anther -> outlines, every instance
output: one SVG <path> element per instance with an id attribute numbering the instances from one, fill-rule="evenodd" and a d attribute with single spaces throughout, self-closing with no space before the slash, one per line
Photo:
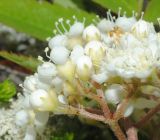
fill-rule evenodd
<path id="1" fill-rule="evenodd" d="M 53 32 L 55 36 L 57 34 L 57 30 L 54 29 Z"/>

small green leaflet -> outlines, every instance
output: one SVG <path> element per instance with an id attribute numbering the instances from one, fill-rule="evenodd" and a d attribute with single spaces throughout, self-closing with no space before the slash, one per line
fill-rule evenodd
<path id="1" fill-rule="evenodd" d="M 14 84 L 12 84 L 14 83 L 9 80 L 5 80 L 4 82 L 0 83 L 0 102 L 5 102 L 10 100 L 8 99 L 11 99 L 16 93 L 16 88 Z"/>

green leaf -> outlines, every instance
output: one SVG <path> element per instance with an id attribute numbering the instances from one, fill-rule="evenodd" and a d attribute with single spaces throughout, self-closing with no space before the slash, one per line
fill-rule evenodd
<path id="1" fill-rule="evenodd" d="M 148 5 L 145 12 L 144 17 L 144 19 L 149 20 L 147 21 L 157 22 L 157 18 L 160 18 L 160 8 L 159 3 L 160 1 L 158 0 L 151 0 Z"/>
<path id="2" fill-rule="evenodd" d="M 5 102 L 10 100 L 8 99 L 11 99 L 16 93 L 16 88 L 14 84 L 12 84 L 14 83 L 8 80 L 3 81 L 5 82 L 0 83 L 0 102 Z"/>
<path id="3" fill-rule="evenodd" d="M 21 55 L 18 55 L 13 53 L 9 53 L 5 51 L 0 51 L 0 56 L 9 60 L 13 62 L 26 68 L 27 69 L 31 70 L 32 71 L 36 71 L 37 67 L 40 63 L 38 60 L 30 56 L 30 57 L 25 56 Z"/>
<path id="4" fill-rule="evenodd" d="M 73 8 L 79 10 L 77 5 L 73 2 L 70 0 L 64 0 L 66 1 L 62 0 L 54 0 L 54 3 L 56 3 L 66 8 Z"/>
<path id="5" fill-rule="evenodd" d="M 142 0 L 92 0 L 95 2 L 108 9 L 110 9 L 114 12 L 117 13 L 120 6 L 122 9 L 122 11 L 126 11 L 127 13 L 127 15 L 132 15 L 132 12 L 133 10 L 137 12 L 141 11 L 142 7 Z"/>
<path id="6" fill-rule="evenodd" d="M 55 136 L 50 140 L 73 140 L 74 138 L 74 134 L 72 133 L 65 133 L 65 135 L 63 136 Z"/>
<path id="7" fill-rule="evenodd" d="M 56 4 L 50 4 L 46 2 L 40 3 L 35 0 L 9 0 L 11 1 L 5 0 L 1 0 L 0 3 L 0 22 L 12 27 L 19 31 L 24 32 L 39 39 L 44 40 L 48 37 L 52 35 L 52 32 L 54 28 L 54 22 L 58 20 L 58 19 L 62 17 L 65 19 L 71 19 L 73 15 L 76 15 L 79 20 L 82 20 L 84 16 L 85 17 L 88 18 L 86 22 L 90 23 L 95 16 L 95 15 L 87 13 L 87 12 L 70 8 L 65 8 L 62 6 L 55 3 Z"/>

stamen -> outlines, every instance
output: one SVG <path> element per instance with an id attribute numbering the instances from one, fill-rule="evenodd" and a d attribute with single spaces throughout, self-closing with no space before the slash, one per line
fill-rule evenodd
<path id="1" fill-rule="evenodd" d="M 120 6 L 118 12 L 118 17 L 122 16 L 121 15 L 121 12 L 122 8 Z"/>
<path id="2" fill-rule="evenodd" d="M 96 15 L 96 18 L 99 23 L 100 19 L 99 15 Z"/>
<path id="3" fill-rule="evenodd" d="M 51 60 L 51 59 L 49 55 L 48 56 L 49 47 L 46 47 L 44 51 L 46 55 L 47 58 L 49 58 L 49 63 Z"/>
<path id="4" fill-rule="evenodd" d="M 124 11 L 123 16 L 124 17 L 126 17 L 126 11 Z"/>
<path id="5" fill-rule="evenodd" d="M 142 21 L 144 14 L 144 12 L 141 12 L 141 18 L 140 18 Z"/>
<path id="6" fill-rule="evenodd" d="M 135 17 L 135 11 L 133 9 L 132 13 L 132 17 Z"/>
<path id="7" fill-rule="evenodd" d="M 83 16 L 83 26 L 85 24 L 86 20 L 85 16 L 84 18 Z"/>
<path id="8" fill-rule="evenodd" d="M 72 17 L 75 21 L 73 22 L 77 22 L 77 19 L 75 15 L 72 16 Z"/>
<path id="9" fill-rule="evenodd" d="M 57 30 L 59 33 L 59 34 L 63 34 L 59 28 L 58 26 L 58 22 L 55 22 L 55 26 Z"/>
<path id="10" fill-rule="evenodd" d="M 137 11 L 135 14 L 135 17 L 139 16 L 138 15 Z"/>
<path id="11" fill-rule="evenodd" d="M 111 10 L 109 9 L 107 13 L 107 19 L 111 21 L 112 22 L 113 22 L 113 18 L 111 14 Z"/>
<path id="12" fill-rule="evenodd" d="M 31 90 L 27 89 L 22 85 L 24 84 L 19 84 L 19 88 L 20 87 L 25 91 L 33 92 Z M 20 94 L 17 96 L 21 96 L 21 94 Z"/>
<path id="13" fill-rule="evenodd" d="M 67 23 L 69 27 L 71 27 L 70 20 L 66 20 L 66 25 Z"/>
<path id="14" fill-rule="evenodd" d="M 68 32 L 63 23 L 63 18 L 60 18 L 59 21 L 60 22 L 62 27 L 66 34 Z"/>

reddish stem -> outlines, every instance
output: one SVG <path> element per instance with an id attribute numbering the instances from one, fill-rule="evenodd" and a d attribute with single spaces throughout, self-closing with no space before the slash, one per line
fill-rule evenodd
<path id="1" fill-rule="evenodd" d="M 140 121 L 135 124 L 135 127 L 140 128 L 141 127 L 149 121 L 156 113 L 160 111 L 160 102 L 155 108 L 151 109 L 150 108 L 150 112 L 149 110 L 146 115 L 142 117 Z"/>

